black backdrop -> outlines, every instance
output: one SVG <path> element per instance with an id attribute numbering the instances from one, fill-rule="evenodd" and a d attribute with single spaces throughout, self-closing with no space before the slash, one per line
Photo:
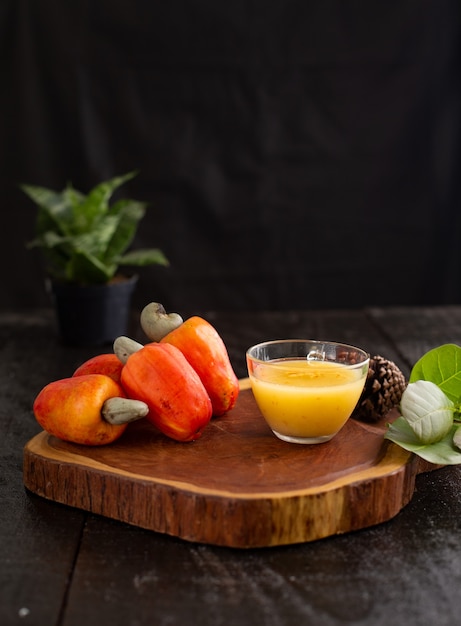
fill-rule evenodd
<path id="1" fill-rule="evenodd" d="M 380 3 L 367 0 L 236 0 L 227 3 L 214 0 L 1 0 L 0 11 L 2 82 L 0 101 L 1 264 L 6 287 L 1 298 L 2 309 L 47 304 L 39 257 L 23 246 L 33 235 L 35 208 L 16 188 L 22 182 L 62 189 L 69 180 L 84 192 L 101 180 L 138 168 L 140 174 L 123 189 L 125 194 L 151 204 L 143 223 L 135 246 L 159 245 L 171 260 L 171 268 L 143 268 L 135 303 L 140 306 L 153 299 L 183 313 L 214 309 L 290 308 L 461 302 L 460 173 L 461 101 L 460 78 L 460 0 L 398 0 Z"/>

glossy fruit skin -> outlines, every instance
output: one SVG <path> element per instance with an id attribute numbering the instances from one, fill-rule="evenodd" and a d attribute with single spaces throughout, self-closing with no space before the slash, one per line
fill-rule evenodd
<path id="1" fill-rule="evenodd" d="M 122 371 L 122 385 L 130 398 L 144 401 L 149 407 L 147 418 L 162 433 L 175 440 L 184 442 L 196 440 L 201 436 L 203 430 L 210 420 L 212 413 L 211 401 L 198 375 L 179 350 L 173 346 L 167 344 L 151 343 L 130 355 Z"/>
<path id="2" fill-rule="evenodd" d="M 73 376 L 78 376 L 90 374 L 105 374 L 120 384 L 121 378 L 121 372 L 123 368 L 123 364 L 114 353 L 109 353 L 98 355 L 87 360 L 78 367 L 73 374 Z"/>
<path id="3" fill-rule="evenodd" d="M 35 399 L 33 409 L 36 420 L 47 432 L 62 440 L 84 445 L 93 446 L 105 445 L 111 443 L 120 437 L 127 428 L 127 424 L 115 425 L 110 424 L 102 418 L 101 411 L 105 400 L 114 397 L 127 397 L 119 384 L 108 376 L 101 374 L 89 374 L 61 379 L 47 384 L 39 393 Z"/>
<path id="4" fill-rule="evenodd" d="M 220 416 L 233 408 L 237 400 L 239 392 L 239 382 L 234 372 L 224 343 L 218 332 L 209 322 L 198 316 L 193 316 L 163 338 L 160 343 L 167 343 L 176 347 L 181 351 L 198 374 L 211 400 L 213 413 L 214 416 Z"/>

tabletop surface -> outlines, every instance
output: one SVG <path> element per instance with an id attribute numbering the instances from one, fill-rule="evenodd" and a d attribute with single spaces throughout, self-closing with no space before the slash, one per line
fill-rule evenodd
<path id="1" fill-rule="evenodd" d="M 390 624 L 451 626 L 459 623 L 461 608 L 461 466 L 447 467 L 417 476 L 413 500 L 394 519 L 374 527 L 305 544 L 245 550 L 190 543 L 51 502 L 26 491 L 22 478 L 23 447 L 40 429 L 33 416 L 31 405 L 38 391 L 50 381 L 67 376 L 84 360 L 109 348 L 68 348 L 59 344 L 51 311 L 0 313 L 0 423 L 3 434 L 0 444 L 0 625 L 31 624 L 41 626 L 121 625 L 126 626 L 212 626 L 288 626 L 302 624 L 318 626 L 386 626 Z M 245 351 L 251 344 L 268 339 L 304 337 L 348 342 L 395 361 L 407 377 L 414 362 L 428 350 L 444 343 L 461 343 L 461 306 L 437 308 L 372 308 L 359 310 L 247 313 L 210 313 L 204 316 L 217 328 L 224 340 L 238 377 L 246 376 Z M 144 342 L 134 324 L 131 336 Z"/>

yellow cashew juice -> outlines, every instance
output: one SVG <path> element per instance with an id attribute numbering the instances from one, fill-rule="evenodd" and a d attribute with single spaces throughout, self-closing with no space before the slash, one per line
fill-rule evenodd
<path id="1" fill-rule="evenodd" d="M 364 387 L 368 366 L 352 367 L 335 362 L 320 361 L 297 358 L 289 358 L 255 364 L 250 376 L 253 393 L 258 406 L 273 432 L 282 439 L 304 443 L 317 443 L 331 439 L 343 426 L 355 408 Z"/>

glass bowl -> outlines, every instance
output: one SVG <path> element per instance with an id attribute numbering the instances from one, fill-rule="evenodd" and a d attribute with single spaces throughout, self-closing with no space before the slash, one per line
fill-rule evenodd
<path id="1" fill-rule="evenodd" d="M 363 391 L 369 366 L 369 354 L 361 349 L 344 343 L 298 339 L 294 340 L 276 340 L 263 342 L 249 348 L 246 354 L 247 366 L 252 389 L 257 405 L 270 428 L 279 439 L 292 443 L 315 444 L 328 441 L 336 435 L 350 417 Z"/>

